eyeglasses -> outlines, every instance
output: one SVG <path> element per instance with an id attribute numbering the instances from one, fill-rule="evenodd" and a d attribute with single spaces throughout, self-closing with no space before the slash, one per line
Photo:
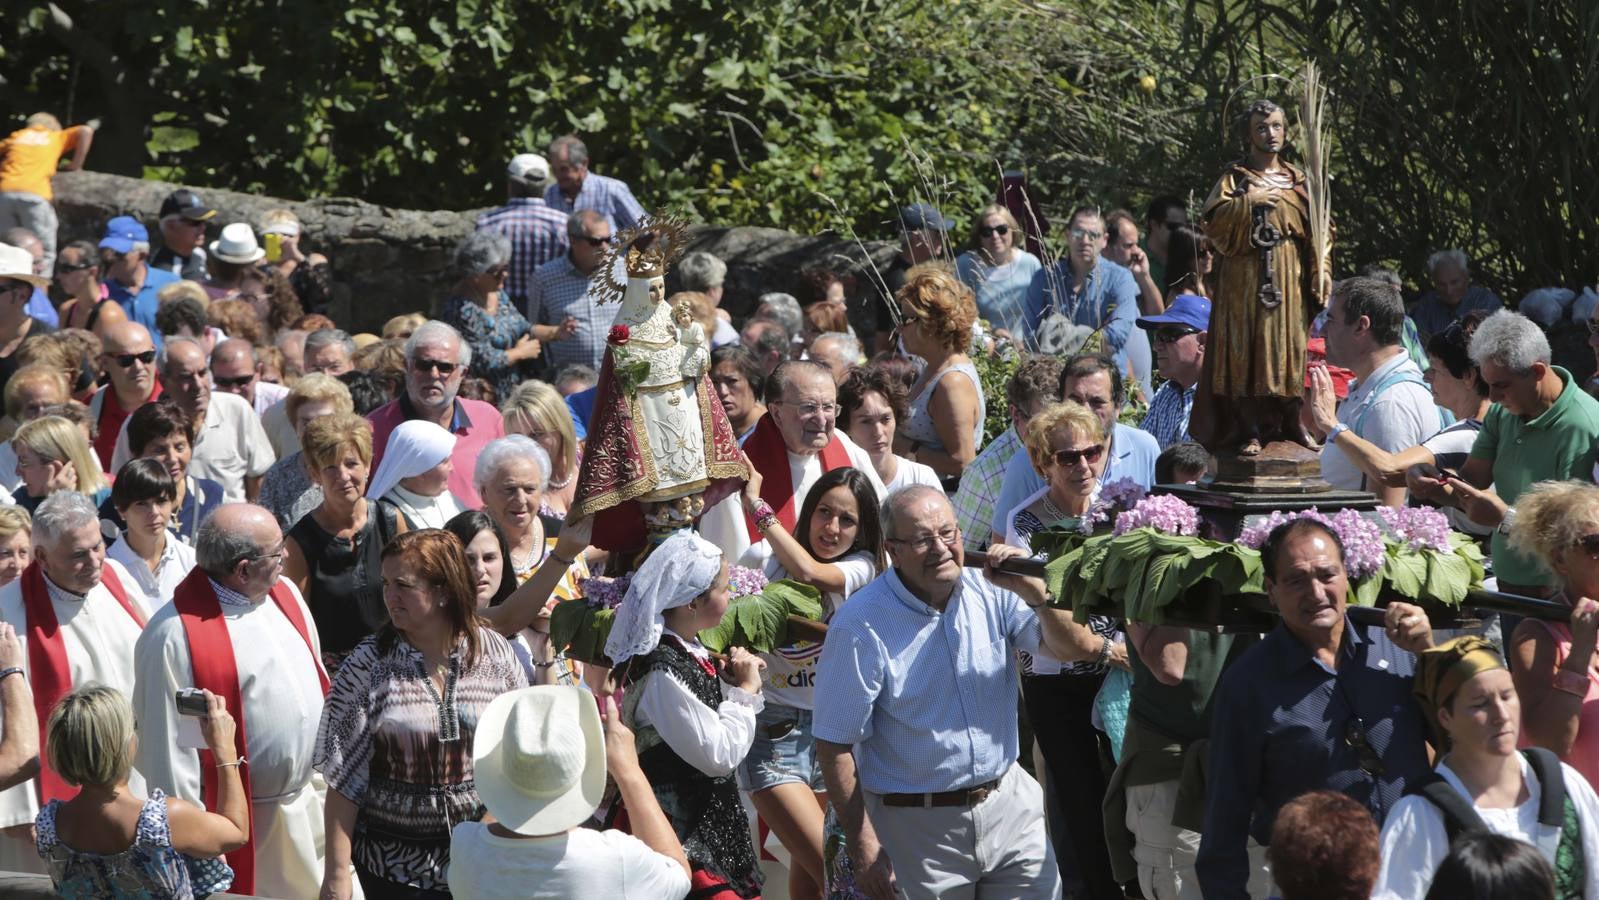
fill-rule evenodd
<path id="1" fill-rule="evenodd" d="M 427 374 L 432 370 L 436 369 L 440 375 L 446 378 L 450 377 L 458 367 L 459 364 L 436 360 L 414 359 L 412 365 L 413 369 L 420 374 Z"/>
<path id="2" fill-rule="evenodd" d="M 813 402 L 797 403 L 786 401 L 774 401 L 774 403 L 791 407 L 797 411 L 803 416 L 814 416 L 818 414 L 825 416 L 836 415 L 839 406 L 835 403 L 817 403 Z"/>
<path id="3" fill-rule="evenodd" d="M 978 228 L 978 234 L 982 237 L 987 237 L 995 235 L 1005 236 L 1009 233 L 1009 226 L 1005 224 L 994 226 L 982 226 Z"/>
<path id="4" fill-rule="evenodd" d="M 253 373 L 240 376 L 231 378 L 214 375 L 212 380 L 216 387 L 224 389 L 229 388 L 245 387 L 258 377 Z"/>
<path id="5" fill-rule="evenodd" d="M 1357 752 L 1360 769 L 1366 774 L 1374 778 L 1382 777 L 1385 770 L 1381 759 L 1369 742 L 1363 720 L 1358 716 L 1354 716 L 1348 723 L 1345 734 L 1345 744 Z"/>
<path id="6" fill-rule="evenodd" d="M 1073 239 L 1080 240 L 1096 241 L 1105 236 L 1103 231 L 1092 230 L 1078 227 L 1071 229 L 1070 234 Z"/>
<path id="7" fill-rule="evenodd" d="M 152 349 L 140 353 L 120 354 L 104 354 L 109 358 L 113 360 L 123 368 L 132 368 L 136 361 L 148 365 L 153 364 L 157 356 L 156 351 Z"/>
<path id="8" fill-rule="evenodd" d="M 1103 445 L 1095 445 L 1081 450 L 1065 449 L 1054 451 L 1051 456 L 1055 463 L 1063 467 L 1069 467 L 1074 466 L 1081 460 L 1091 465 L 1099 460 L 1103 454 L 1105 449 Z"/>
<path id="9" fill-rule="evenodd" d="M 487 269 L 483 274 L 496 278 L 506 277 L 510 271 L 508 265 L 499 265 L 494 267 Z"/>
<path id="10" fill-rule="evenodd" d="M 935 533 L 912 539 L 886 539 L 890 542 L 904 545 L 920 553 L 926 554 L 934 551 L 939 544 L 949 547 L 954 545 L 959 537 L 959 530 L 954 527 L 947 527 Z"/>
<path id="11" fill-rule="evenodd" d="M 1578 537 L 1575 542 L 1590 559 L 1599 560 L 1599 533 L 1592 533 Z"/>
<path id="12" fill-rule="evenodd" d="M 613 240 L 612 236 L 597 237 L 589 236 L 585 236 L 581 239 L 585 241 L 592 247 L 598 248 L 609 245 Z"/>
<path id="13" fill-rule="evenodd" d="M 1210 258 L 1214 256 L 1216 252 L 1214 248 L 1206 247 L 1198 250 L 1197 252 L 1200 257 Z"/>
<path id="14" fill-rule="evenodd" d="M 1170 328 L 1168 329 L 1158 329 L 1154 336 L 1156 344 L 1173 344 L 1190 335 L 1197 334 L 1198 330 L 1192 329 Z"/>
<path id="15" fill-rule="evenodd" d="M 241 556 L 235 563 L 240 562 L 256 562 L 269 560 L 277 562 L 281 562 L 286 555 L 287 547 L 287 540 L 285 540 L 274 550 L 265 552 L 258 554 L 253 554 Z"/>
<path id="16" fill-rule="evenodd" d="M 61 263 L 57 265 L 55 271 L 58 276 L 86 270 L 92 267 L 95 263 L 87 262 L 77 264 Z"/>

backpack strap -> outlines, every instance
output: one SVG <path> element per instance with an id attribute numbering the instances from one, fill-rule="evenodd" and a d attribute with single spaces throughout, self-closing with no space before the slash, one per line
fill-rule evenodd
<path id="1" fill-rule="evenodd" d="M 1435 770 L 1408 787 L 1407 793 L 1422 796 L 1435 806 L 1443 816 L 1448 841 L 1453 844 L 1462 834 L 1484 832 L 1489 830 L 1472 804 L 1441 776 Z"/>
<path id="2" fill-rule="evenodd" d="M 1540 824 L 1549 827 L 1559 828 L 1564 824 L 1565 815 L 1566 789 L 1563 770 L 1559 759 L 1552 751 L 1537 747 L 1530 747 L 1522 751 L 1539 781 L 1540 789 L 1538 820 Z"/>

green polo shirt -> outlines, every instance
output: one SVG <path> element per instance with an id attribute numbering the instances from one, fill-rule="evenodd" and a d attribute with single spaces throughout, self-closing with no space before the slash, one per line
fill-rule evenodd
<path id="1" fill-rule="evenodd" d="M 1500 497 L 1511 506 L 1528 486 L 1541 481 L 1572 479 L 1590 481 L 1593 477 L 1596 444 L 1599 440 L 1599 403 L 1581 389 L 1566 369 L 1553 367 L 1565 386 L 1554 404 L 1531 421 L 1512 414 L 1496 403 L 1491 406 L 1471 451 L 1471 457 L 1492 461 L 1493 484 Z M 1511 549 L 1506 536 L 1496 530 L 1492 535 L 1491 552 L 1495 574 L 1501 581 L 1522 585 L 1555 585 L 1555 577 L 1534 558 Z"/>

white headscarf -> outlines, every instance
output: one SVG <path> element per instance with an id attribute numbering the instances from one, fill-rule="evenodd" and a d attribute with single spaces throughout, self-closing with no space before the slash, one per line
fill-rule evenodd
<path id="1" fill-rule="evenodd" d="M 618 665 L 632 657 L 649 653 L 658 643 L 664 628 L 664 611 L 685 605 L 707 591 L 720 571 L 723 554 L 718 547 L 691 531 L 679 531 L 655 548 L 632 578 L 625 596 L 615 610 L 613 624 L 604 651 L 614 665 Z"/>
<path id="2" fill-rule="evenodd" d="M 451 456 L 456 442 L 456 435 L 433 422 L 422 420 L 408 420 L 397 426 L 391 433 L 386 444 L 382 460 L 369 482 L 366 493 L 367 498 L 376 500 L 383 497 L 403 479 L 418 476 L 437 466 Z"/>

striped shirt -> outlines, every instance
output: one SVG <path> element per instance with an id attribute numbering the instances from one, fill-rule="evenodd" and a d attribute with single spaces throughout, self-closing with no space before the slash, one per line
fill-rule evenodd
<path id="1" fill-rule="evenodd" d="M 599 371 L 610 327 L 615 318 L 617 306 L 600 306 L 588 295 L 590 279 L 575 268 L 567 254 L 547 262 L 535 273 L 528 301 L 528 320 L 535 324 L 560 325 L 569 314 L 579 321 L 576 333 L 562 340 L 545 342 L 543 352 L 552 370 L 571 363 L 581 363 Z"/>
<path id="2" fill-rule="evenodd" d="M 1162 451 L 1174 444 L 1189 441 L 1188 425 L 1197 385 L 1182 389 L 1169 379 L 1155 392 L 1145 416 L 1139 425 L 1140 429 L 1154 436 Z"/>
<path id="3" fill-rule="evenodd" d="M 562 191 L 559 184 L 552 183 L 546 190 L 544 199 L 548 206 L 564 215 L 568 215 L 576 210 L 591 209 L 602 214 L 611 227 L 613 234 L 636 226 L 644 217 L 644 211 L 626 183 L 619 180 L 590 172 L 585 176 L 575 200 L 569 200 Z"/>
<path id="4" fill-rule="evenodd" d="M 827 697 L 815 710 L 814 738 L 853 747 L 862 786 L 873 793 L 925 793 L 970 788 L 1000 778 L 1018 758 L 1017 699 L 1020 693 L 1015 650 L 1038 651 L 1042 638 L 1038 617 L 1016 594 L 998 588 L 973 569 L 965 569 L 943 612 L 933 609 L 910 592 L 893 568 L 860 590 L 834 614 L 817 668 L 816 689 Z"/>
<path id="5" fill-rule="evenodd" d="M 542 198 L 510 198 L 506 205 L 483 213 L 476 219 L 476 230 L 496 231 L 511 240 L 512 250 L 506 287 L 507 292 L 515 298 L 527 298 L 535 270 L 548 261 L 566 253 L 569 246 L 565 214 L 548 206 Z"/>

